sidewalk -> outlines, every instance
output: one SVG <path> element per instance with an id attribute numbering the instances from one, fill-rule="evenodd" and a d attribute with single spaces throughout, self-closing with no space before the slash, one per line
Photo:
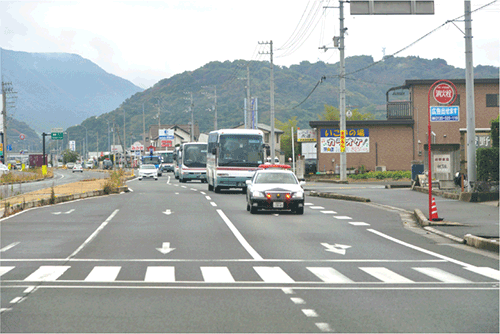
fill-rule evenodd
<path id="1" fill-rule="evenodd" d="M 354 183 L 326 186 L 321 182 L 307 182 L 306 189 L 324 194 L 333 193 L 359 197 L 353 199 L 365 198 L 374 203 L 381 204 L 414 212 L 417 219 L 422 226 L 431 232 L 440 234 L 453 240 L 476 247 L 498 251 L 499 227 L 499 212 L 498 201 L 486 202 L 467 202 L 446 198 L 444 196 L 434 195 L 439 218 L 443 218 L 443 222 L 429 222 L 429 195 L 413 190 L 406 184 L 399 182 L 382 182 Z M 394 185 L 389 189 L 384 186 L 388 184 Z"/>

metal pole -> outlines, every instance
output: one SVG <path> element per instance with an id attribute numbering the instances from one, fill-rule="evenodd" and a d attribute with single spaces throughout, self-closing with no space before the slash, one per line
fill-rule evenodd
<path id="1" fill-rule="evenodd" d="M 190 139 L 192 143 L 194 140 L 194 118 L 193 111 L 194 107 L 193 102 L 193 95 L 191 91 L 190 96 L 190 102 L 191 120 L 191 134 Z"/>
<path id="2" fill-rule="evenodd" d="M 466 99 L 467 111 L 466 115 L 467 119 L 467 163 L 468 191 L 471 192 L 476 180 L 476 157 L 475 134 L 475 114 L 474 91 L 473 53 L 472 42 L 471 13 L 471 4 L 470 0 L 464 0 L 465 16 L 465 43 L 466 51 L 465 49 L 466 63 Z"/>
<path id="3" fill-rule="evenodd" d="M 216 86 L 214 86 L 215 103 L 215 108 L 214 125 L 214 130 L 217 130 L 218 129 L 217 118 L 217 93 Z"/>
<path id="4" fill-rule="evenodd" d="M 245 128 L 249 128 L 252 129 L 251 117 L 250 108 L 251 101 L 250 100 L 250 76 L 249 65 L 247 62 L 247 81 L 246 90 L 247 94 L 246 105 L 246 115 L 245 124 L 246 124 Z"/>
<path id="5" fill-rule="evenodd" d="M 270 44 L 270 49 L 271 71 L 270 94 L 270 115 L 271 121 L 270 119 L 271 131 L 271 153 L 272 155 L 271 160 L 274 164 L 275 154 L 275 121 L 274 88 L 274 77 L 273 54 L 273 43 L 271 39 Z"/>
<path id="6" fill-rule="evenodd" d="M 144 102 L 142 106 L 143 108 L 142 107 L 143 115 L 143 151 L 145 155 L 146 142 L 145 144 L 145 121 L 144 106 Z"/>
<path id="7" fill-rule="evenodd" d="M 341 133 L 345 134 L 346 128 L 346 122 L 345 109 L 346 105 L 345 98 L 346 93 L 345 82 L 345 46 L 344 42 L 345 38 L 344 17 L 344 1 L 340 0 L 340 5 L 340 44 L 339 48 L 340 54 L 340 129 Z M 340 153 L 340 181 L 346 181 L 346 174 L 347 176 L 346 168 L 347 162 L 345 148 L 344 151 Z"/>
<path id="8" fill-rule="evenodd" d="M 295 157 L 294 140 L 294 129 L 295 128 L 291 127 L 291 131 L 292 147 L 292 168 L 294 173 L 296 173 L 295 164 Z"/>

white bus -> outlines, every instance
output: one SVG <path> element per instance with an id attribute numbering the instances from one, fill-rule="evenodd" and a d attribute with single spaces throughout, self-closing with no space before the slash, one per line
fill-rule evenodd
<path id="1" fill-rule="evenodd" d="M 185 143 L 181 145 L 180 150 L 181 154 L 180 155 L 181 162 L 179 165 L 179 181 L 183 183 L 188 181 L 199 180 L 206 183 L 206 172 L 207 150 L 207 143 L 195 142 L 191 142 L 189 143 Z"/>
<path id="2" fill-rule="evenodd" d="M 209 132 L 208 142 L 207 165 L 207 174 L 208 190 L 218 192 L 222 189 L 237 188 L 241 188 L 246 192 L 246 180 L 250 180 L 258 166 L 264 163 L 264 136 L 263 132 L 259 130 L 241 129 L 224 129 L 220 130 Z"/>

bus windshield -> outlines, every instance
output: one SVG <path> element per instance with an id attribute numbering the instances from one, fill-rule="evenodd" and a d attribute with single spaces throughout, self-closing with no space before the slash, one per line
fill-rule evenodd
<path id="1" fill-rule="evenodd" d="M 173 152 L 169 152 L 167 153 L 163 153 L 161 154 L 163 159 L 163 163 L 173 163 Z"/>
<path id="2" fill-rule="evenodd" d="M 185 145 L 183 151 L 183 162 L 186 167 L 206 167 L 207 144 L 195 144 L 193 145 Z"/>
<path id="3" fill-rule="evenodd" d="M 229 134 L 220 136 L 220 146 L 219 166 L 247 166 L 258 167 L 263 161 L 262 137 L 257 135 L 240 135 L 234 136 Z"/>
<path id="4" fill-rule="evenodd" d="M 142 159 L 142 163 L 145 164 L 150 164 L 159 165 L 160 163 L 160 157 L 156 156 L 143 156 Z"/>

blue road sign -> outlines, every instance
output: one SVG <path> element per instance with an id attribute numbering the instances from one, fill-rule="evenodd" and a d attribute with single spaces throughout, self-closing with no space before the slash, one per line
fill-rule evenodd
<path id="1" fill-rule="evenodd" d="M 459 121 L 459 107 L 457 106 L 438 106 L 436 107 L 431 107 L 430 109 L 431 117 L 431 121 L 434 122 L 458 121 Z"/>

